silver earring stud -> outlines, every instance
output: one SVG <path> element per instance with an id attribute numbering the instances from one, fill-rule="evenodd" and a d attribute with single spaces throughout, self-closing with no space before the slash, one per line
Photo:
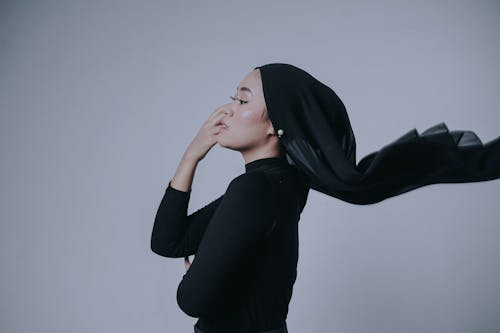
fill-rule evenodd
<path id="1" fill-rule="evenodd" d="M 284 130 L 282 129 L 278 129 L 277 134 L 278 132 L 278 137 L 281 138 L 283 136 L 284 132 Z"/>

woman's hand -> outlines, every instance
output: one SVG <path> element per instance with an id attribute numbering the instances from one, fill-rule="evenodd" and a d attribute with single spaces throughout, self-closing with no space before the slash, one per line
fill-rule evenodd
<path id="1" fill-rule="evenodd" d="M 194 159 L 198 161 L 204 158 L 207 153 L 217 142 L 217 136 L 222 126 L 220 122 L 227 112 L 224 105 L 215 110 L 203 124 L 197 134 L 188 147 L 184 155 L 186 157 Z"/>
<path id="2" fill-rule="evenodd" d="M 184 261 L 186 270 L 187 272 L 190 266 L 189 256 L 186 256 L 184 259 Z"/>

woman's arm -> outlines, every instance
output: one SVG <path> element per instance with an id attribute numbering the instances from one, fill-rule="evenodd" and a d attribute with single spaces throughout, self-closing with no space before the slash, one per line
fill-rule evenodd
<path id="1" fill-rule="evenodd" d="M 190 215 L 186 215 L 195 171 L 198 164 L 217 141 L 217 135 L 221 126 L 220 121 L 225 114 L 224 108 L 219 108 L 210 115 L 186 150 L 177 168 L 174 176 L 169 183 L 157 211 L 151 237 L 151 247 L 152 251 L 162 256 L 176 258 L 184 257 L 195 254 L 206 227 L 222 198 L 222 196 Z"/>
<path id="2" fill-rule="evenodd" d="M 176 172 L 169 184 L 176 190 L 186 192 L 190 192 L 194 176 L 199 160 L 193 157 L 189 157 L 185 154 L 181 160 L 176 170 Z"/>
<path id="3" fill-rule="evenodd" d="M 152 251 L 161 256 L 173 258 L 179 258 L 194 255 L 197 250 L 206 228 L 215 211 L 219 205 L 224 195 L 222 195 L 208 204 L 187 216 L 188 205 L 191 191 L 184 192 L 173 188 L 170 181 L 156 213 L 151 239 L 151 247 Z"/>

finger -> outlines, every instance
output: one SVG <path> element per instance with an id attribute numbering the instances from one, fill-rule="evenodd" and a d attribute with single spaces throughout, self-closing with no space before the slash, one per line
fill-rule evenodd
<path id="1" fill-rule="evenodd" d="M 223 107 L 219 107 L 217 108 L 212 112 L 208 118 L 208 120 L 210 120 L 214 118 L 217 114 L 224 110 L 224 108 Z"/>
<path id="2" fill-rule="evenodd" d="M 213 119 L 219 115 L 224 114 L 226 114 L 224 113 L 228 111 L 223 107 L 220 107 L 214 111 L 210 116 L 208 119 L 209 121 Z"/>
<path id="3" fill-rule="evenodd" d="M 213 134 L 219 134 L 221 129 L 224 125 L 216 125 L 214 128 Z"/>
<path id="4" fill-rule="evenodd" d="M 219 125 L 221 120 L 226 116 L 227 112 L 225 111 L 218 114 L 212 119 L 211 119 L 209 123 L 213 126 L 214 125 Z"/>

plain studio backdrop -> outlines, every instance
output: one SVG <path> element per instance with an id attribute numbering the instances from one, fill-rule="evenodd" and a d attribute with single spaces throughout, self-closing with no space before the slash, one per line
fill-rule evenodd
<path id="1" fill-rule="evenodd" d="M 0 250 L 0 331 L 8 333 L 43 332 L 191 332 L 196 319 L 183 314 L 176 302 L 176 289 L 185 271 L 183 259 L 162 258 L 150 251 L 150 238 L 156 210 L 182 155 L 204 121 L 219 106 L 229 101 L 241 79 L 255 66 L 277 61 L 298 65 L 337 92 L 347 108 L 357 141 L 357 161 L 415 127 L 420 133 L 443 120 L 451 130 L 473 130 L 484 143 L 500 136 L 500 3 L 496 1 L 315 1 L 303 2 L 279 1 L 2 1 L 0 5 L 0 147 L 1 151 Z M 287 320 L 289 332 L 395 333 L 448 332 L 500 332 L 500 180 L 486 182 L 430 185 L 371 206 L 355 206 L 312 190 L 300 222 L 300 250 L 298 274 Z M 193 212 L 223 193 L 231 180 L 245 170 L 241 153 L 215 146 L 198 166 L 188 212 Z"/>

